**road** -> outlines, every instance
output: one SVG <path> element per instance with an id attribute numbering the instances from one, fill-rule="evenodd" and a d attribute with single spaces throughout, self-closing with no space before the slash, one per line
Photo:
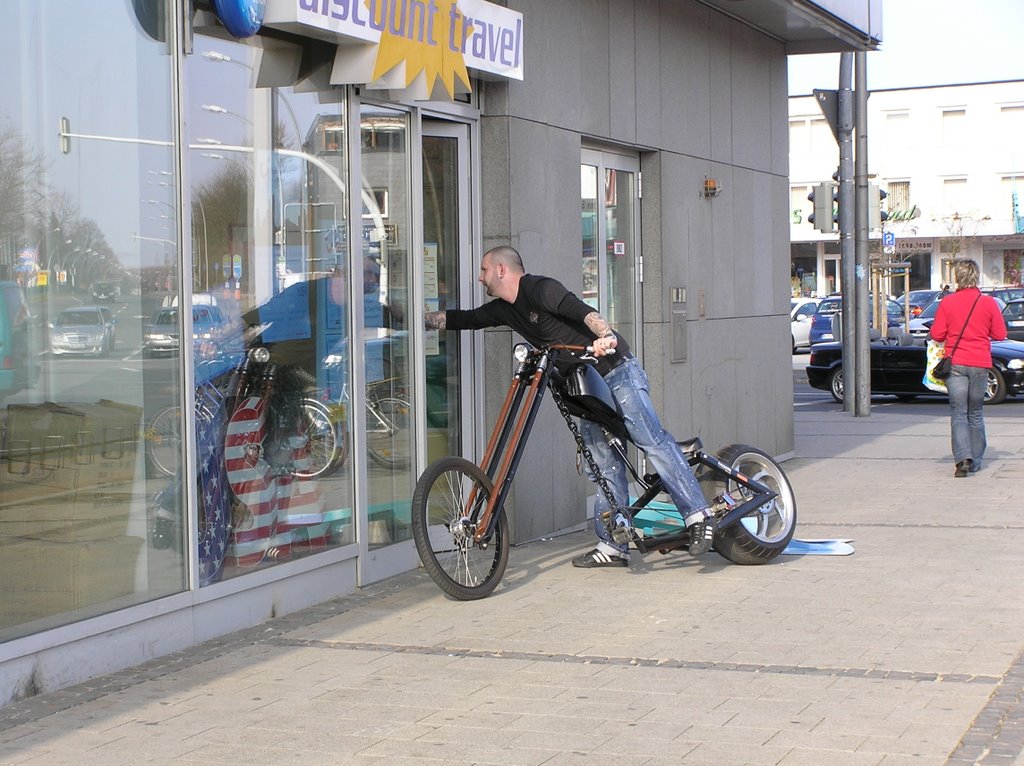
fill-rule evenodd
<path id="1" fill-rule="evenodd" d="M 837 412 L 842 410 L 842 405 L 835 402 L 829 392 L 812 388 L 808 385 L 805 370 L 811 355 L 806 351 L 800 351 L 792 355 L 794 379 L 794 407 L 796 411 L 825 412 Z M 871 415 L 885 413 L 897 415 L 929 414 L 933 413 L 946 414 L 948 410 L 948 401 L 943 397 L 933 397 L 925 396 L 909 400 L 901 400 L 893 396 L 873 396 L 871 402 Z M 1020 417 L 1024 408 L 1024 398 L 1017 399 L 1010 397 L 1002 405 L 991 405 L 984 408 L 985 419 L 1004 419 Z"/>

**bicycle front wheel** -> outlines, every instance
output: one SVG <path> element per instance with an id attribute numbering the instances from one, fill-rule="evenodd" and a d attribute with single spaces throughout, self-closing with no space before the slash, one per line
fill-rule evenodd
<path id="1" fill-rule="evenodd" d="M 145 447 L 150 466 L 161 476 L 171 477 L 176 474 L 180 464 L 181 442 L 181 410 L 179 406 L 173 405 L 162 409 L 149 423 L 144 433 Z"/>
<path id="2" fill-rule="evenodd" d="M 447 457 L 433 463 L 419 479 L 412 500 L 412 530 L 418 552 L 425 569 L 434 581 L 445 593 L 458 600 L 475 600 L 489 595 L 499 583 L 508 562 L 509 550 L 508 524 L 503 508 L 497 508 L 491 536 L 480 543 L 475 542 L 473 535 L 478 517 L 486 507 L 493 490 L 491 481 L 476 465 L 462 458 Z"/>

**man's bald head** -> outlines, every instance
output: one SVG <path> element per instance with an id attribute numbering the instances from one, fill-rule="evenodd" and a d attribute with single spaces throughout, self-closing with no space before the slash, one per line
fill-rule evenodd
<path id="1" fill-rule="evenodd" d="M 523 264 L 520 254 L 515 249 L 510 246 L 500 246 L 491 249 L 485 253 L 484 257 L 489 258 L 492 266 L 496 266 L 500 264 L 504 265 L 510 272 L 519 274 L 526 273 Z"/>

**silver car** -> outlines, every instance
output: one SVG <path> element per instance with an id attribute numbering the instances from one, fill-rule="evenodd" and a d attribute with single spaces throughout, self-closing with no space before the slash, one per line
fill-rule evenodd
<path id="1" fill-rule="evenodd" d="M 115 327 L 116 321 L 108 308 L 96 306 L 84 306 L 63 310 L 50 325 L 50 350 L 55 355 L 71 354 L 106 355 L 115 348 Z"/>

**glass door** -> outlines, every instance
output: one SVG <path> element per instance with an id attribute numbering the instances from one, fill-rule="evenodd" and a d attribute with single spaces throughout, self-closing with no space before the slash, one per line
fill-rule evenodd
<path id="1" fill-rule="evenodd" d="M 603 315 L 620 334 L 624 336 L 635 354 L 640 357 L 637 330 L 639 315 L 638 291 L 640 278 L 639 232 L 638 157 L 584 149 L 581 156 L 581 216 L 582 232 L 581 249 L 583 276 L 583 299 Z"/>
<path id="2" fill-rule="evenodd" d="M 472 296 L 472 283 L 462 284 L 474 271 L 460 262 L 471 256 L 469 165 L 469 125 L 437 120 L 424 120 L 422 133 L 424 301 L 427 312 L 460 307 L 462 296 Z M 462 377 L 468 365 L 463 357 L 468 351 L 468 337 L 462 338 L 459 333 L 442 333 L 428 330 L 425 343 L 427 463 L 446 455 L 463 455 L 472 437 L 464 433 L 465 424 L 472 422 L 465 412 L 469 397 Z"/>

